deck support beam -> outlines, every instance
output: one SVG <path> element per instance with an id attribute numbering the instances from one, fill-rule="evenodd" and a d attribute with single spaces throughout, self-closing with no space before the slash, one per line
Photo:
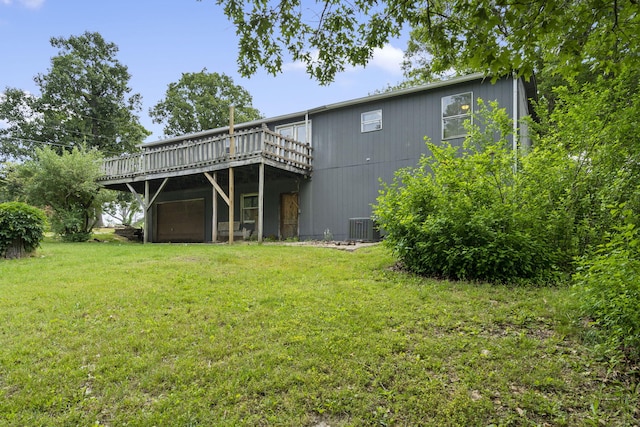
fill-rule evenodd
<path id="1" fill-rule="evenodd" d="M 151 198 L 150 195 L 150 187 L 149 180 L 145 180 L 145 188 L 144 201 L 141 197 L 132 186 L 128 182 L 126 185 L 130 191 L 134 196 L 140 204 L 143 209 L 143 216 L 144 220 L 143 231 L 143 243 L 148 243 L 149 226 L 148 219 L 148 211 L 162 190 L 163 190 L 167 183 L 169 178 L 164 178 L 163 182 Z"/>
<path id="2" fill-rule="evenodd" d="M 218 173 L 214 172 L 211 178 L 207 172 L 205 175 L 212 184 L 213 185 L 212 194 L 212 243 L 216 242 L 218 238 L 218 190 L 216 189 L 217 183 L 217 174 Z"/>
<path id="3" fill-rule="evenodd" d="M 234 170 L 231 166 L 229 169 L 229 199 L 228 203 L 229 217 L 229 244 L 232 244 L 234 241 L 234 231 L 235 227 L 234 220 L 234 195 L 235 189 L 234 174 Z"/>
<path id="4" fill-rule="evenodd" d="M 258 198 L 258 222 L 257 226 L 258 238 L 258 242 L 263 242 L 263 235 L 264 201 L 264 178 L 265 166 L 263 161 L 259 165 L 259 175 Z"/>
<path id="5" fill-rule="evenodd" d="M 231 184 L 233 181 L 233 168 L 229 168 L 229 179 L 230 183 L 229 190 L 229 195 L 227 195 L 217 182 L 217 173 L 214 173 L 212 177 L 208 172 L 203 173 L 207 179 L 212 185 L 214 189 L 213 200 L 213 215 L 212 241 L 217 241 L 217 199 L 216 194 L 220 195 L 229 207 L 230 218 L 232 218 L 233 208 L 233 188 Z M 229 220 L 229 235 L 230 233 L 229 243 L 233 243 L 233 220 Z"/>
<path id="6" fill-rule="evenodd" d="M 228 204 L 229 212 L 229 244 L 234 243 L 234 231 L 235 227 L 234 220 L 234 197 L 235 188 L 234 171 L 233 167 L 229 167 L 229 200 Z M 235 148 L 234 125 L 234 105 L 230 105 L 229 110 L 229 133 L 230 139 L 229 156 L 231 160 L 235 157 Z"/>

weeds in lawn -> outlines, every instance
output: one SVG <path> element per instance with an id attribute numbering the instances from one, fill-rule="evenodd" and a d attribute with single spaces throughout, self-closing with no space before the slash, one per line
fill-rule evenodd
<path id="1" fill-rule="evenodd" d="M 322 425 L 461 425 L 638 425 L 638 389 L 622 377 L 608 377 L 608 365 L 581 342 L 582 326 L 571 321 L 575 306 L 569 288 L 529 288 L 432 281 L 390 270 L 394 261 L 382 247 L 363 248 L 353 253 L 313 247 L 261 245 L 138 245 L 116 242 L 68 244 L 46 242 L 34 258 L 0 263 L 0 425 Z"/>

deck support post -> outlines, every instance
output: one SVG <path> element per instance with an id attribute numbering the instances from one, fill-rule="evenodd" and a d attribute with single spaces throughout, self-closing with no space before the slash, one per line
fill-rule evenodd
<path id="1" fill-rule="evenodd" d="M 218 204 L 217 196 L 218 194 L 217 189 L 213 185 L 212 192 L 212 242 L 216 242 L 218 237 L 218 228 L 217 224 L 218 222 L 217 218 L 218 214 L 218 208 L 217 210 Z M 217 183 L 217 173 L 213 172 L 212 182 Z M 207 173 L 204 174 L 209 178 Z"/>
<path id="2" fill-rule="evenodd" d="M 230 214 L 232 213 L 233 191 L 231 185 L 233 172 L 231 167 L 230 169 L 230 184 L 229 195 L 227 195 L 217 182 L 217 173 L 213 173 L 213 178 L 207 171 L 204 174 L 208 181 L 212 184 L 214 190 L 213 199 L 213 228 L 212 237 L 213 241 L 217 241 L 217 194 L 219 194 L 223 199 L 225 203 L 229 206 L 229 210 Z M 233 234 L 233 222 L 230 221 L 230 235 Z M 230 243 L 234 242 L 230 238 Z"/>
<path id="3" fill-rule="evenodd" d="M 145 180 L 145 188 L 144 203 L 142 204 L 143 212 L 144 223 L 143 230 L 143 244 L 147 244 L 148 240 L 149 232 L 148 209 L 150 197 L 150 187 L 149 180 Z"/>
<path id="4" fill-rule="evenodd" d="M 235 190 L 234 175 L 234 170 L 231 166 L 229 169 L 229 200 L 228 204 L 229 216 L 229 244 L 232 244 L 234 241 L 234 231 L 235 227 L 234 220 L 234 194 Z"/>
<path id="5" fill-rule="evenodd" d="M 259 176 L 258 199 L 258 231 L 258 242 L 263 242 L 263 228 L 264 206 L 264 180 L 265 166 L 263 161 L 259 165 Z"/>
<path id="6" fill-rule="evenodd" d="M 158 189 L 152 197 L 150 195 L 150 185 L 149 180 L 145 180 L 145 188 L 144 201 L 140 196 L 135 190 L 132 185 L 126 182 L 126 185 L 130 191 L 138 201 L 143 209 L 143 243 L 148 243 L 148 234 L 150 229 L 148 219 L 148 211 L 162 190 L 163 190 L 167 183 L 169 178 L 165 178 L 162 183 Z"/>
<path id="7" fill-rule="evenodd" d="M 233 167 L 229 167 L 229 200 L 228 204 L 229 212 L 229 244 L 234 243 L 234 231 L 235 227 L 234 220 L 234 193 L 235 189 L 234 172 Z M 229 110 L 229 124 L 230 146 L 229 153 L 231 161 L 235 156 L 235 139 L 233 135 L 234 133 L 234 105 L 230 105 Z"/>

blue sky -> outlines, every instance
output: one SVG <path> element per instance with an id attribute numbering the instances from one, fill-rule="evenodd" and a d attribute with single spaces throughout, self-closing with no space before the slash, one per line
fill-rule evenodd
<path id="1" fill-rule="evenodd" d="M 152 123 L 147 111 L 163 97 L 169 83 L 177 81 L 183 72 L 197 72 L 205 68 L 209 71 L 227 74 L 252 94 L 255 107 L 268 117 L 289 113 L 364 96 L 403 80 L 400 67 L 405 41 L 395 40 L 377 53 L 368 67 L 347 70 L 339 75 L 332 85 L 321 86 L 309 78 L 300 64 L 287 63 L 281 76 L 273 77 L 262 71 L 250 78 L 241 78 L 237 72 L 237 40 L 234 28 L 213 0 L 163 0 L 159 1 L 139 0 L 82 1 L 78 0 L 0 0 L 0 91 L 12 86 L 38 94 L 32 78 L 39 73 L 46 73 L 50 66 L 50 58 L 58 53 L 49 43 L 50 37 L 66 37 L 94 30 L 119 47 L 118 59 L 127 66 L 132 77 L 130 83 L 133 91 L 142 95 L 144 107 L 139 114 L 143 125 L 154 133 L 146 141 L 153 141 L 162 137 L 162 126 Z"/>

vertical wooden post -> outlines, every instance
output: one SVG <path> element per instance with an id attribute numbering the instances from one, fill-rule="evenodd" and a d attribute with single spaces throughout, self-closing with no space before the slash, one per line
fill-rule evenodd
<path id="1" fill-rule="evenodd" d="M 232 104 L 229 108 L 229 126 L 230 144 L 230 148 L 229 153 L 232 158 L 235 154 L 235 139 L 233 135 L 234 135 L 234 107 Z"/>
<path id="2" fill-rule="evenodd" d="M 217 222 L 218 224 L 217 211 L 218 213 L 217 205 L 217 201 L 218 197 L 216 188 L 214 186 L 212 189 L 212 194 L 213 198 L 212 203 L 212 242 L 216 242 L 218 237 L 218 229 Z M 217 173 L 213 173 L 213 178 L 214 182 L 217 182 Z"/>
<path id="3" fill-rule="evenodd" d="M 263 162 L 260 162 L 259 167 L 259 177 L 258 200 L 258 242 L 263 242 L 263 233 L 264 199 L 264 170 L 265 166 Z"/>
<path id="4" fill-rule="evenodd" d="M 234 228 L 235 230 L 234 221 L 234 193 L 235 189 L 234 178 L 234 170 L 231 166 L 229 169 L 229 195 L 228 193 L 229 201 L 229 242 L 230 244 L 234 242 Z"/>
<path id="5" fill-rule="evenodd" d="M 150 187 L 149 182 L 147 179 L 145 182 L 145 186 L 144 207 L 143 205 L 144 213 L 144 219 L 143 240 L 143 244 L 148 243 L 149 228 L 149 214 L 148 214 L 150 195 Z"/>
<path id="6" fill-rule="evenodd" d="M 234 189 L 235 191 L 234 172 L 233 167 L 229 167 L 229 237 L 229 242 L 231 245 L 234 241 L 234 231 L 235 227 L 234 220 Z M 235 155 L 235 142 L 233 134 L 234 134 L 234 107 L 235 106 L 231 105 L 229 111 L 229 124 L 230 146 L 230 161 Z"/>

